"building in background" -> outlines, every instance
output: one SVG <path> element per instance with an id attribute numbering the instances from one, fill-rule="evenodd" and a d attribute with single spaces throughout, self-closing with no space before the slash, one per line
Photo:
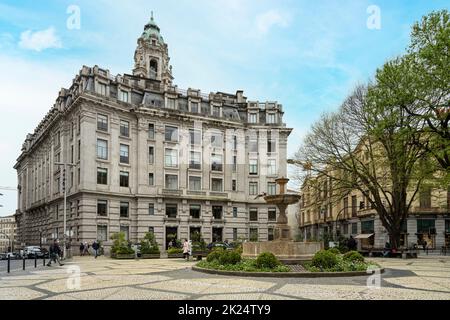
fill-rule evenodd
<path id="1" fill-rule="evenodd" d="M 15 217 L 13 214 L 12 216 L 0 217 L 0 252 L 10 252 L 14 250 L 16 237 L 16 224 Z"/>
<path id="2" fill-rule="evenodd" d="M 337 190 L 332 190 L 331 183 L 326 176 L 310 176 L 304 182 L 301 189 L 300 216 L 299 224 L 302 237 L 306 240 L 315 239 L 321 239 L 325 234 L 334 235 L 339 234 L 347 238 L 351 235 L 358 239 L 359 248 L 383 248 L 386 242 L 389 242 L 389 236 L 378 215 L 368 199 L 360 191 L 354 190 L 349 193 L 339 195 Z M 424 186 L 419 192 L 412 205 L 409 215 L 402 228 L 401 245 L 408 248 L 426 241 L 429 248 L 439 249 L 443 246 L 450 247 L 450 190 L 435 188 Z"/>
<path id="3" fill-rule="evenodd" d="M 32 134 L 27 136 L 16 165 L 19 187 L 17 217 L 19 242 L 34 246 L 44 240 L 44 244 L 55 238 L 63 239 L 64 202 L 63 194 L 67 191 L 67 240 L 75 249 L 80 242 L 101 240 L 107 251 L 111 244 L 110 235 L 121 231 L 133 242 L 140 241 L 147 232 L 153 232 L 162 250 L 167 248 L 169 238 L 174 235 L 179 239 L 189 238 L 192 233 L 199 231 L 207 242 L 227 240 L 249 239 L 262 241 L 272 239 L 277 216 L 277 208 L 266 205 L 259 193 L 277 193 L 275 179 L 286 175 L 287 139 L 292 130 L 284 125 L 282 106 L 274 101 L 248 101 L 241 90 L 233 94 L 221 92 L 206 94 L 194 89 L 183 90 L 174 85 L 167 45 L 152 17 L 139 40 L 134 58 L 135 65 L 132 74 L 112 76 L 109 71 L 98 67 L 83 67 L 69 89 L 62 89 L 54 105 Z M 67 169 L 55 163 L 68 163 Z"/>

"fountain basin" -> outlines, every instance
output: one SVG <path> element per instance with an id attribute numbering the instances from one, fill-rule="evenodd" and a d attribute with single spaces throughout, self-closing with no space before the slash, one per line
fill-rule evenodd
<path id="1" fill-rule="evenodd" d="M 268 241 L 266 242 L 247 242 L 243 244 L 243 252 L 242 256 L 245 258 L 256 258 L 260 254 L 264 252 L 272 252 L 283 264 L 300 264 L 311 260 L 315 253 L 323 248 L 323 243 L 319 242 L 305 242 L 283 241 Z"/>

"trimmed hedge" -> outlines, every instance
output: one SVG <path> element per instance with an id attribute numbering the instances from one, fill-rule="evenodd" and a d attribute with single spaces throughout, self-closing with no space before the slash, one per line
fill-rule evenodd
<path id="1" fill-rule="evenodd" d="M 314 256 L 311 262 L 313 266 L 326 269 L 331 268 L 338 264 L 338 259 L 336 255 L 334 253 L 327 250 L 319 250 Z"/>
<path id="2" fill-rule="evenodd" d="M 343 257 L 343 258 L 345 261 L 354 262 L 364 262 L 365 260 L 364 258 L 359 252 L 355 251 L 350 251 L 346 253 L 345 253 Z"/>
<path id="3" fill-rule="evenodd" d="M 272 269 L 280 265 L 281 265 L 280 261 L 276 258 L 274 254 L 269 252 L 262 252 L 257 258 L 255 263 L 258 268 L 268 268 Z"/>

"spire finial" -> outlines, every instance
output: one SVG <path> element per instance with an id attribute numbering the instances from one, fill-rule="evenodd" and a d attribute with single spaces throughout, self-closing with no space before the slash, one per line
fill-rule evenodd
<path id="1" fill-rule="evenodd" d="M 154 20 L 153 11 L 151 11 L 151 20 Z"/>

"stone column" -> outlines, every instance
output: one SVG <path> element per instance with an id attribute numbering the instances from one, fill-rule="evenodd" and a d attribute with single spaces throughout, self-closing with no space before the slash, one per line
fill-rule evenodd
<path id="1" fill-rule="evenodd" d="M 436 234 L 435 242 L 436 241 L 435 245 L 436 249 L 441 249 L 441 247 L 445 245 L 445 219 L 442 217 L 438 217 L 435 222 Z"/>

